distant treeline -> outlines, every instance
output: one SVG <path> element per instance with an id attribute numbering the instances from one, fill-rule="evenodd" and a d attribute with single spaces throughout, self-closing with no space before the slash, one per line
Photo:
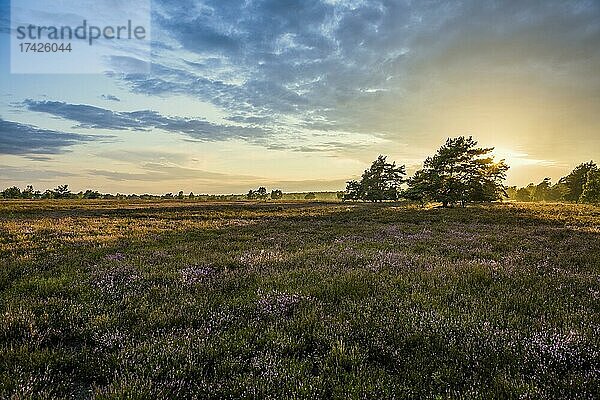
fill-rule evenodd
<path id="1" fill-rule="evenodd" d="M 419 202 L 422 206 L 426 203 L 440 203 L 444 206 L 465 205 L 472 202 L 489 202 L 507 199 L 519 201 L 562 201 L 588 203 L 600 203 L 600 171 L 593 161 L 582 163 L 555 184 L 548 178 L 537 184 L 532 183 L 525 187 L 505 187 L 504 182 L 509 166 L 502 160 L 496 163 L 492 154 L 493 148 L 481 148 L 472 137 L 461 136 L 456 138 L 448 138 L 435 154 L 425 159 L 422 169 L 416 171 L 413 176 L 407 179 L 405 165 L 397 166 L 395 162 L 388 162 L 386 156 L 380 155 L 362 175 L 360 180 L 349 180 L 345 191 L 330 192 L 284 193 L 279 188 L 268 191 L 266 187 L 249 190 L 247 194 L 213 195 L 178 192 L 161 195 L 138 194 L 107 194 L 92 190 L 72 193 L 66 184 L 42 192 L 29 185 L 23 190 L 15 186 L 6 189 L 0 193 L 0 198 L 14 199 L 167 199 L 213 201 L 266 200 L 339 200 L 380 202 L 406 200 Z"/>
<path id="2" fill-rule="evenodd" d="M 31 184 L 22 190 L 18 187 L 14 186 L 7 188 L 0 193 L 0 199 L 29 199 L 33 200 L 54 199 L 97 199 L 130 200 L 138 199 L 143 200 L 183 200 L 216 201 L 266 200 L 313 200 L 330 201 L 342 199 L 344 192 L 303 192 L 285 193 L 278 189 L 273 190 L 269 193 L 263 186 L 255 190 L 250 190 L 248 194 L 227 194 L 219 195 L 186 193 L 182 190 L 177 193 L 167 193 L 162 195 L 146 194 L 120 194 L 100 193 L 99 191 L 91 190 L 72 192 L 66 184 L 52 189 L 48 189 L 44 191 L 36 190 Z"/>
<path id="3" fill-rule="evenodd" d="M 519 188 L 515 186 L 508 187 L 506 190 L 507 197 L 512 200 L 526 202 L 537 202 L 546 201 L 551 202 L 564 201 L 582 203 L 600 203 L 600 171 L 594 161 L 590 161 L 579 165 L 572 171 L 567 176 L 563 177 L 553 184 L 550 178 L 546 178 L 537 184 L 531 183 L 525 187 Z"/>

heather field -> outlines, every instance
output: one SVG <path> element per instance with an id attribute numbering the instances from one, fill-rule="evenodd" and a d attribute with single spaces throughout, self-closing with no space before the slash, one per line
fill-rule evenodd
<path id="1" fill-rule="evenodd" d="M 420 208 L 398 204 L 289 203 L 275 202 L 208 203 L 177 201 L 60 201 L 0 201 L 0 398 L 130 398 L 387 399 L 506 398 L 591 399 L 600 397 L 600 208 L 582 205 L 513 203 L 450 209 Z"/>

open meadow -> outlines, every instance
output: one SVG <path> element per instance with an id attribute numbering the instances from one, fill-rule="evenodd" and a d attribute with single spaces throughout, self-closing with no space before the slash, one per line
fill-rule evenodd
<path id="1" fill-rule="evenodd" d="M 415 398 L 600 398 L 600 208 L 580 205 L 511 203 L 450 209 L 420 208 L 398 204 L 275 202 L 207 203 L 179 201 L 63 201 L 3 201 L 0 209 L 0 398 L 340 398 Z"/>

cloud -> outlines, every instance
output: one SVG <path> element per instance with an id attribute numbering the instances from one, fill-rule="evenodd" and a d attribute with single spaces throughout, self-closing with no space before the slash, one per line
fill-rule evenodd
<path id="1" fill-rule="evenodd" d="M 23 104 L 31 111 L 46 113 L 79 122 L 79 127 L 88 128 L 95 128 L 119 130 L 139 128 L 139 124 L 134 120 L 126 115 L 101 108 L 93 106 L 80 104 L 72 104 L 55 101 L 38 101 L 26 99 Z"/>
<path id="2" fill-rule="evenodd" d="M 185 180 L 196 182 L 212 183 L 217 182 L 252 182 L 262 179 L 254 176 L 237 175 L 207 171 L 173 165 L 166 165 L 161 163 L 151 162 L 145 162 L 140 167 L 145 171 L 136 173 L 94 169 L 86 171 L 93 176 L 101 176 L 114 181 L 142 181 L 147 182 Z"/>
<path id="3" fill-rule="evenodd" d="M 101 98 L 108 101 L 113 101 L 120 102 L 120 99 L 117 97 L 113 95 L 107 94 L 103 94 L 102 93 Z"/>
<path id="4" fill-rule="evenodd" d="M 261 129 L 250 126 L 228 125 L 215 124 L 203 119 L 198 119 L 163 116 L 155 111 L 145 110 L 126 112 L 118 112 L 94 106 L 81 104 L 72 104 L 56 101 L 39 101 L 28 99 L 24 101 L 24 105 L 29 111 L 42 112 L 77 122 L 78 127 L 113 130 L 137 130 L 144 131 L 154 129 L 159 129 L 170 132 L 184 134 L 194 139 L 204 141 L 220 141 L 234 138 L 254 140 L 264 137 L 269 133 L 266 129 Z"/>
<path id="5" fill-rule="evenodd" d="M 16 182 L 26 182 L 30 183 L 36 181 L 36 182 L 45 181 L 52 181 L 58 178 L 73 177 L 77 175 L 63 171 L 58 171 L 49 169 L 29 168 L 21 166 L 22 167 L 17 167 L 6 165 L 0 165 L 0 178 L 12 184 Z"/>
<path id="6" fill-rule="evenodd" d="M 83 135 L 52 130 L 42 129 L 29 125 L 4 120 L 0 118 L 0 154 L 4 154 L 26 156 L 32 159 L 41 159 L 37 155 L 47 155 L 60 154 L 68 151 L 68 148 L 77 144 L 93 141 L 101 137 L 88 135 Z"/>
<path id="7" fill-rule="evenodd" d="M 508 87 L 539 85 L 560 90 L 561 86 L 584 93 L 596 93 L 600 88 L 600 78 L 596 72 L 600 66 L 600 2 L 537 1 L 523 2 L 487 0 L 456 2 L 438 1 L 414 2 L 381 0 L 361 1 L 278 0 L 237 2 L 207 1 L 159 1 L 156 8 L 156 21 L 163 45 L 156 52 L 151 76 L 121 75 L 134 91 L 155 95 L 182 93 L 208 101 L 229 112 L 231 120 L 240 120 L 250 115 L 267 124 L 280 124 L 283 130 L 291 128 L 285 122 L 294 119 L 310 124 L 312 118 L 334 125 L 335 129 L 365 133 L 377 132 L 395 138 L 417 120 L 426 118 L 453 98 L 468 96 L 473 90 L 485 91 L 502 81 Z"/>
<path id="8" fill-rule="evenodd" d="M 147 162 L 160 163 L 171 163 L 179 165 L 189 161 L 189 156 L 184 153 L 170 152 L 163 149 L 158 151 L 141 149 L 132 150 L 114 149 L 105 149 L 94 153 L 96 156 L 119 162 L 120 165 L 123 162 L 131 163 L 136 165 L 140 165 Z"/>

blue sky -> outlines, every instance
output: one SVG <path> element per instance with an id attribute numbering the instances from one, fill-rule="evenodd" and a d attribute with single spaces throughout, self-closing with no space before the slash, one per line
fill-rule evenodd
<path id="1" fill-rule="evenodd" d="M 244 192 L 259 185 L 286 190 L 340 190 L 348 179 L 356 177 L 380 153 L 388 155 L 411 172 L 449 136 L 474 135 L 484 146 L 496 146 L 496 153 L 511 165 L 508 183 L 522 185 L 549 176 L 556 180 L 580 162 L 599 158 L 600 137 L 600 3 L 596 1 L 344 1 L 340 0 L 200 1 L 152 1 L 152 51 L 150 73 L 60 74 L 10 74 L 8 4 L 2 0 L 0 44 L 0 184 L 33 185 L 42 189 L 68 182 L 75 190 L 91 187 L 106 191 L 159 193 L 180 190 L 210 193 Z M 109 60 L 118 71 L 140 62 L 135 53 Z"/>

